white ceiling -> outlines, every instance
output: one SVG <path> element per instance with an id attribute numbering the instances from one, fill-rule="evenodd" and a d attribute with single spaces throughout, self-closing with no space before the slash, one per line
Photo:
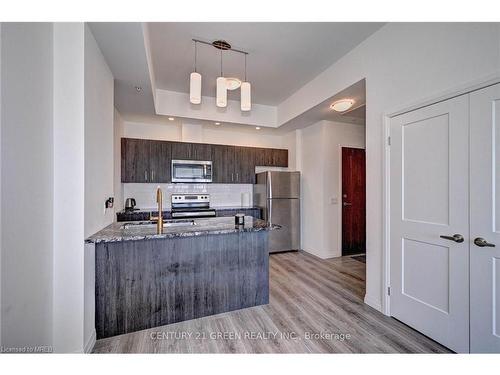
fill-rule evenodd
<path id="1" fill-rule="evenodd" d="M 157 88 L 187 93 L 189 89 L 189 75 L 194 69 L 194 48 L 192 38 L 208 41 L 223 39 L 231 43 L 233 47 L 249 52 L 247 59 L 247 76 L 252 85 L 252 102 L 276 106 L 380 28 L 383 23 L 148 23 L 149 28 L 153 65 Z M 202 75 L 203 96 L 215 96 L 215 80 L 220 72 L 220 51 L 210 46 L 198 44 L 198 70 Z M 227 51 L 223 55 L 224 76 L 244 79 L 244 55 Z M 230 93 L 229 99 L 238 100 L 239 90 Z"/>
<path id="2" fill-rule="evenodd" d="M 191 41 L 192 37 L 207 40 L 224 38 L 233 44 L 234 48 L 246 49 L 250 54 L 248 61 L 248 78 L 252 85 L 252 98 L 254 103 L 277 105 L 379 28 L 383 24 L 365 23 L 147 23 L 153 61 L 156 87 L 187 93 L 189 75 L 193 68 L 193 46 Z M 155 112 L 145 45 L 143 23 L 89 23 L 90 28 L 115 78 L 115 106 L 124 117 L 143 116 L 156 117 Z M 364 124 L 365 110 L 365 84 L 363 80 L 336 94 L 282 126 L 279 131 L 286 131 L 307 126 L 323 119 L 359 124 Z M 199 64 L 198 70 L 203 74 L 204 95 L 213 96 L 220 61 L 216 48 L 199 44 L 198 58 Z M 232 75 L 242 77 L 244 60 L 240 54 L 225 52 L 225 76 Z M 356 99 L 355 110 L 347 114 L 341 115 L 329 109 L 329 105 L 335 100 L 344 97 Z M 143 90 L 139 94 L 134 86 L 141 86 Z"/>
<path id="3" fill-rule="evenodd" d="M 337 122 L 350 123 L 358 125 L 365 125 L 366 115 L 366 81 L 363 79 L 353 84 L 312 108 L 293 119 L 279 128 L 279 132 L 286 132 L 297 129 L 306 127 L 320 121 L 325 120 Z M 354 104 L 352 108 L 345 112 L 341 113 L 334 111 L 330 108 L 331 104 L 340 99 L 350 99 L 354 100 Z"/>
<path id="4" fill-rule="evenodd" d="M 147 62 L 142 26 L 142 24 L 137 22 L 123 23 L 111 23 L 88 23 L 88 24 L 115 79 L 115 106 L 121 114 L 155 115 L 152 91 Z M 141 87 L 143 92 L 136 92 L 135 86 Z"/>

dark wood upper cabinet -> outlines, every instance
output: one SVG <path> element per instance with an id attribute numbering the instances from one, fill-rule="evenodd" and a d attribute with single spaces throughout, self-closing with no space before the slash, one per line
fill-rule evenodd
<path id="1" fill-rule="evenodd" d="M 172 159 L 177 160 L 190 160 L 192 156 L 192 144 L 190 143 L 175 142 L 171 142 L 171 153 Z"/>
<path id="2" fill-rule="evenodd" d="M 252 184 L 255 183 L 255 153 L 252 147 L 235 147 L 235 161 L 234 165 L 235 181 L 233 182 L 240 183 L 248 183 Z"/>
<path id="3" fill-rule="evenodd" d="M 130 139 L 122 138 L 121 147 L 121 159 L 122 163 L 121 167 L 122 173 L 122 182 L 148 182 L 149 158 L 149 141 L 140 139 Z"/>
<path id="4" fill-rule="evenodd" d="M 288 167 L 288 150 L 284 149 L 273 149 L 272 152 L 273 155 L 272 160 L 272 165 L 278 167 Z"/>
<path id="5" fill-rule="evenodd" d="M 171 182 L 171 163 L 172 159 L 189 160 L 211 160 L 213 164 L 213 183 L 255 183 L 255 166 L 265 166 L 288 167 L 288 150 L 224 145 L 148 140 L 122 138 L 121 143 L 121 158 L 122 182 L 143 182 L 166 183 Z"/>
<path id="6" fill-rule="evenodd" d="M 257 148 L 255 150 L 255 165 L 258 166 L 288 167 L 288 150 L 284 149 Z"/>
<path id="7" fill-rule="evenodd" d="M 163 183 L 170 182 L 171 176 L 171 151 L 169 142 L 137 139 L 132 139 L 122 138 L 121 143 L 121 158 L 122 182 L 137 182 L 142 183 L 155 182 L 161 182 Z"/>
<path id="8" fill-rule="evenodd" d="M 212 148 L 213 181 L 215 183 L 234 183 L 234 170 L 235 146 L 213 145 Z"/>
<path id="9" fill-rule="evenodd" d="M 209 144 L 193 143 L 192 146 L 192 151 L 191 160 L 195 160 L 208 161 L 212 160 L 213 154 L 213 145 Z"/>
<path id="10" fill-rule="evenodd" d="M 171 181 L 171 143 L 164 141 L 150 141 L 150 159 L 149 163 L 150 173 L 150 182 L 159 183 L 167 183 Z"/>

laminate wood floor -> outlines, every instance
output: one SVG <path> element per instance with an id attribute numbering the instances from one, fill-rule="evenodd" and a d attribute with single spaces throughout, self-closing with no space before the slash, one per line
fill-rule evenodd
<path id="1" fill-rule="evenodd" d="M 365 263 L 346 257 L 323 260 L 303 252 L 275 254 L 270 256 L 270 304 L 169 325 L 99 340 L 94 347 L 93 353 L 443 353 L 449 350 L 398 321 L 384 315 L 363 303 L 365 288 Z"/>

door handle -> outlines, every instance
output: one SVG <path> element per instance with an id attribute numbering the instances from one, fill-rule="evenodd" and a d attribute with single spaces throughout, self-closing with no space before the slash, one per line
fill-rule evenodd
<path id="1" fill-rule="evenodd" d="M 488 243 L 484 238 L 479 237 L 474 239 L 474 244 L 479 247 L 495 247 L 496 245 L 492 243 Z"/>
<path id="2" fill-rule="evenodd" d="M 452 236 L 440 235 L 440 238 L 447 239 L 445 240 L 450 240 L 455 242 L 460 243 L 464 242 L 464 237 L 460 234 L 455 234 Z"/>
<path id="3" fill-rule="evenodd" d="M 345 207 L 348 206 L 352 206 L 352 203 L 347 202 L 343 202 L 343 206 Z"/>

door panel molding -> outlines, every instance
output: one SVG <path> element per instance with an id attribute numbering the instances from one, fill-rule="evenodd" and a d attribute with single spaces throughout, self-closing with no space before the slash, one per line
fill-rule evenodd
<path id="1" fill-rule="evenodd" d="M 398 116 L 391 120 L 391 155 L 390 159 L 391 177 L 390 181 L 391 199 L 390 225 L 391 229 L 390 275 L 391 281 L 391 315 L 438 341 L 453 350 L 459 352 L 469 352 L 469 309 L 468 246 L 469 230 L 468 185 L 469 99 L 466 95 Z M 465 237 L 467 242 L 458 243 L 441 238 L 441 235 L 452 235 L 458 233 Z"/>

